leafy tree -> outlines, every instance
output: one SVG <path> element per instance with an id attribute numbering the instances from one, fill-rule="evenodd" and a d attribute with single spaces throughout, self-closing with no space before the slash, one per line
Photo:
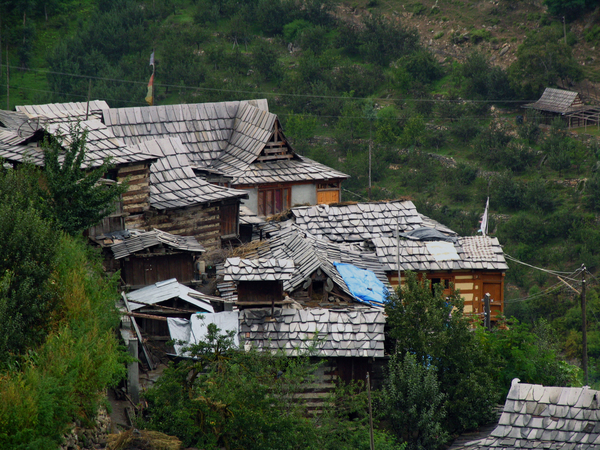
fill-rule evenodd
<path id="1" fill-rule="evenodd" d="M 548 10 L 550 14 L 558 16 L 565 16 L 569 19 L 574 19 L 586 10 L 596 5 L 596 3 L 592 0 L 545 0 L 545 4 L 548 6 Z"/>
<path id="2" fill-rule="evenodd" d="M 406 55 L 410 54 L 419 48 L 419 39 L 418 34 L 415 30 L 406 28 L 398 21 L 394 19 L 389 19 L 377 14 L 373 14 L 364 18 L 364 28 L 360 35 L 360 51 L 368 61 L 384 66 L 388 66 L 391 61 Z"/>
<path id="3" fill-rule="evenodd" d="M 56 262 L 57 242 L 56 233 L 51 224 L 44 220 L 41 213 L 35 206 L 42 206 L 39 201 L 40 191 L 36 188 L 39 172 L 28 167 L 18 171 L 10 170 L 0 174 L 0 238 L 2 242 L 0 249 L 0 334 L 0 366 L 7 362 L 10 355 L 17 355 L 27 348 L 40 343 L 46 334 L 51 315 L 56 302 L 56 292 L 52 289 L 51 278 Z"/>
<path id="4" fill-rule="evenodd" d="M 87 132 L 74 128 L 68 136 L 47 136 L 42 146 L 44 152 L 45 170 L 45 178 L 47 189 L 43 194 L 49 207 L 47 212 L 59 227 L 70 234 L 75 235 L 96 224 L 109 214 L 114 207 L 114 203 L 127 188 L 126 184 L 112 184 L 107 186 L 99 184 L 100 180 L 111 166 L 110 161 L 106 160 L 99 166 L 86 172 L 84 168 L 87 163 L 86 156 L 86 144 Z"/>
<path id="5" fill-rule="evenodd" d="M 288 449 L 307 448 L 368 450 L 368 429 L 364 395 L 355 388 L 343 388 L 326 407 L 323 416 L 313 420 L 309 419 L 305 405 L 297 396 L 314 381 L 314 372 L 318 366 L 309 362 L 308 356 L 288 357 L 283 354 L 239 349 L 233 345 L 232 334 L 223 335 L 214 324 L 209 324 L 206 340 L 188 348 L 192 358 L 169 366 L 154 386 L 144 394 L 149 406 L 140 425 L 178 436 L 185 444 L 205 448 L 237 447 L 247 449 Z M 377 438 L 385 450 L 398 449 L 393 440 L 380 431 Z M 352 414 L 358 420 L 350 420 Z"/>
<path id="6" fill-rule="evenodd" d="M 385 373 L 385 377 L 380 396 L 380 407 L 379 412 L 381 416 L 400 439 L 407 444 L 407 450 L 434 450 L 445 444 L 449 438 L 449 433 L 442 427 L 446 414 L 444 406 L 445 395 L 441 392 L 435 366 L 417 362 L 416 356 L 407 352 L 404 356 L 395 353 L 391 356 Z"/>
<path id="7" fill-rule="evenodd" d="M 516 90 L 520 90 L 522 98 L 537 98 L 544 88 L 555 85 L 559 79 L 570 79 L 577 82 L 582 76 L 582 70 L 573 57 L 571 49 L 561 38 L 563 31 L 554 27 L 545 27 L 528 35 L 525 40 L 517 49 L 517 59 L 509 69 L 509 77 L 512 85 Z"/>
<path id="8" fill-rule="evenodd" d="M 439 62 L 435 58 L 432 53 L 427 50 L 422 49 L 402 58 L 397 65 L 404 67 L 414 80 L 424 84 L 429 84 L 441 78 L 443 74 L 442 68 Z"/>
<path id="9" fill-rule="evenodd" d="M 401 354 L 408 353 L 414 356 L 415 363 L 424 367 L 436 367 L 440 389 L 445 395 L 444 405 L 447 412 L 443 427 L 449 432 L 457 432 L 474 427 L 487 421 L 493 416 L 493 407 L 498 398 L 498 394 L 488 373 L 490 361 L 488 353 L 480 346 L 470 328 L 470 320 L 463 315 L 463 302 L 457 291 L 446 297 L 440 284 L 431 285 L 427 280 L 419 280 L 416 274 L 407 272 L 405 285 L 389 302 L 385 309 L 388 316 L 389 336 L 395 344 L 395 351 Z"/>
<path id="10" fill-rule="evenodd" d="M 253 62 L 254 66 L 266 81 L 278 81 L 281 76 L 282 72 L 281 64 L 278 60 L 278 54 L 274 47 L 266 43 L 261 41 L 258 46 L 254 49 L 253 56 Z"/>

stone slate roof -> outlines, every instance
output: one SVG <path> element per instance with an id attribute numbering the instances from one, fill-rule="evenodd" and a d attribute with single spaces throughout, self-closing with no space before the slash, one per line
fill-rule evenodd
<path id="1" fill-rule="evenodd" d="M 548 449 L 557 450 L 600 450 L 600 392 L 588 388 L 550 387 L 520 383 L 515 379 L 508 394 L 504 409 L 498 425 L 487 438 L 469 442 L 460 448 L 478 450 Z"/>
<path id="2" fill-rule="evenodd" d="M 150 204 L 157 209 L 169 209 L 190 206 L 197 204 L 216 202 L 234 198 L 247 198 L 248 194 L 244 191 L 224 187 L 212 184 L 201 178 L 196 176 L 185 153 L 181 152 L 182 144 L 180 140 L 175 138 L 146 141 L 131 147 L 131 149 L 158 157 L 157 161 L 152 164 L 150 178 Z"/>
<path id="3" fill-rule="evenodd" d="M 94 100 L 89 102 L 89 111 L 87 102 L 76 102 L 33 105 L 16 106 L 17 111 L 25 114 L 31 118 L 42 116 L 49 118 L 63 118 L 67 121 L 73 121 L 78 119 L 85 120 L 87 110 L 89 114 L 87 119 L 92 118 L 101 119 L 103 110 L 109 109 L 108 105 L 105 101 L 99 100 Z"/>
<path id="4" fill-rule="evenodd" d="M 125 294 L 130 303 L 130 307 L 132 311 L 143 308 L 148 306 L 134 302 L 138 300 L 145 303 L 154 305 L 174 298 L 179 298 L 193 305 L 197 310 L 212 313 L 214 310 L 210 302 L 199 298 L 199 296 L 193 297 L 191 295 L 199 293 L 197 291 L 179 283 L 175 278 L 162 281 L 129 293 Z"/>
<path id="5" fill-rule="evenodd" d="M 345 282 L 333 264 L 333 262 L 348 263 L 360 268 L 373 271 L 379 280 L 386 284 L 388 283 L 383 266 L 374 253 L 363 251 L 355 246 L 338 244 L 317 238 L 303 231 L 291 223 L 287 223 L 278 230 L 270 233 L 270 238 L 245 257 L 251 259 L 291 259 L 295 265 L 291 279 L 284 280 L 284 291 L 291 292 L 301 287 L 304 282 L 316 271 L 320 269 L 348 296 L 353 297 Z"/>
<path id="6" fill-rule="evenodd" d="M 497 238 L 478 236 L 470 236 L 468 237 L 458 237 L 456 243 L 446 243 L 444 245 L 453 246 L 458 257 L 454 259 L 447 258 L 436 258 L 431 249 L 431 244 L 427 242 L 401 239 L 399 243 L 400 249 L 400 270 L 405 271 L 429 271 L 452 270 L 507 270 L 508 268 L 502 249 Z M 397 262 L 398 244 L 397 238 L 382 237 L 372 239 L 377 255 L 388 271 L 398 271 L 398 266 Z"/>
<path id="7" fill-rule="evenodd" d="M 263 111 L 268 111 L 268 106 L 266 100 L 252 100 L 245 102 L 236 101 L 230 102 L 170 105 L 124 108 L 112 108 L 104 111 L 104 121 L 114 132 L 118 136 L 122 137 L 128 145 L 134 145 L 147 140 L 171 137 L 180 139 L 184 145 L 189 160 L 200 165 L 208 166 L 213 160 L 217 160 L 228 145 L 228 141 L 234 128 L 234 124 L 240 105 L 244 103 L 248 103 Z"/>
<path id="8" fill-rule="evenodd" d="M 24 138 L 32 136 L 39 128 L 36 120 L 32 120 L 25 114 L 20 112 L 0 110 L 0 124 L 5 128 L 17 132 L 16 134 L 20 137 Z"/>
<path id="9" fill-rule="evenodd" d="M 35 119 L 30 119 L 20 130 L 0 129 L 0 157 L 12 162 L 29 162 L 42 167 L 44 163 L 43 149 L 35 143 L 27 143 L 35 132 L 43 130 L 58 137 L 65 147 L 69 145 L 71 128 L 77 123 L 81 130 L 87 131 L 86 157 L 82 165 L 85 168 L 101 166 L 108 157 L 116 165 L 137 163 L 154 159 L 153 157 L 127 148 L 122 140 L 116 138 L 110 129 L 97 119 L 92 119 L 80 122 L 81 112 L 85 118 L 85 113 L 75 109 L 71 109 L 67 112 L 74 115 L 64 115 L 57 119 L 53 116 L 35 116 Z M 21 131 L 26 128 L 25 132 Z"/>
<path id="10" fill-rule="evenodd" d="M 391 201 L 389 202 L 381 202 L 361 203 L 342 205 L 320 205 L 291 208 L 296 224 L 301 228 L 318 237 L 324 237 L 335 242 L 361 242 L 383 236 L 391 237 L 396 235 L 398 223 L 401 232 L 411 231 L 424 226 L 428 226 L 437 229 L 445 234 L 454 236 L 456 233 L 444 226 L 418 213 L 412 201 Z"/>
<path id="11" fill-rule="evenodd" d="M 224 281 L 279 281 L 290 280 L 294 271 L 294 261 L 289 259 L 254 259 L 232 258 L 227 258 L 223 267 Z"/>
<path id="12" fill-rule="evenodd" d="M 204 247 L 197 241 L 195 237 L 175 235 L 156 229 L 151 231 L 129 230 L 128 234 L 121 234 L 117 236 L 121 239 L 110 247 L 114 255 L 115 259 L 120 259 L 149 248 L 161 245 L 166 246 L 175 250 L 200 253 L 205 251 Z M 105 236 L 100 236 L 95 239 L 103 238 Z"/>
<path id="13" fill-rule="evenodd" d="M 315 345 L 316 351 L 315 356 L 326 357 L 384 357 L 384 333 L 385 317 L 382 311 L 374 309 L 368 309 L 360 311 L 317 309 L 300 310 L 275 308 L 273 321 L 266 321 L 265 317 L 270 317 L 271 309 L 266 309 L 246 309 L 239 311 L 240 329 L 240 338 L 245 340 L 246 345 L 251 345 L 258 349 L 271 350 L 283 350 L 289 355 L 296 355 Z"/>
<path id="14" fill-rule="evenodd" d="M 184 146 L 182 150 L 187 156 L 191 164 L 196 164 L 200 168 L 209 168 L 232 177 L 234 185 L 250 185 L 266 183 L 338 179 L 345 178 L 349 176 L 328 167 L 292 153 L 292 159 L 261 162 L 256 161 L 273 133 L 273 128 L 278 116 L 269 112 L 267 100 L 252 100 L 231 102 L 158 106 L 127 108 L 115 108 L 104 111 L 104 122 L 129 145 L 135 145 L 146 140 L 170 137 L 179 138 Z"/>
<path id="15" fill-rule="evenodd" d="M 525 105 L 522 107 L 563 114 L 576 111 L 587 108 L 582 103 L 577 92 L 551 88 L 546 88 L 540 99 L 536 102 Z M 578 105 L 572 105 L 577 101 Z"/>

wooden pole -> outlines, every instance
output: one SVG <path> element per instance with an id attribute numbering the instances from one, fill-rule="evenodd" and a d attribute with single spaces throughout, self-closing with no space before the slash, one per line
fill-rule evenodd
<path id="1" fill-rule="evenodd" d="M 587 328 L 586 305 L 586 281 L 585 277 L 586 269 L 584 265 L 582 267 L 582 279 L 581 298 L 582 320 L 582 366 L 584 374 L 584 385 L 588 386 L 588 372 L 587 349 Z"/>
<path id="2" fill-rule="evenodd" d="M 370 135 L 369 144 L 368 163 L 369 167 L 368 168 L 368 198 L 370 202 L 371 200 L 371 192 L 372 182 L 371 173 L 372 163 L 371 165 L 372 157 L 372 125 L 370 122 Z"/>
<path id="3" fill-rule="evenodd" d="M 398 286 L 399 291 L 400 293 L 401 285 L 401 275 L 400 256 L 400 247 L 399 240 L 400 242 L 399 229 L 399 217 L 397 220 L 397 266 Z"/>
<path id="4" fill-rule="evenodd" d="M 491 317 L 490 298 L 490 294 L 486 293 L 484 297 L 484 324 L 485 328 L 489 331 L 491 331 Z"/>
<path id="5" fill-rule="evenodd" d="M 86 119 L 85 119 L 87 122 L 89 115 L 89 108 L 91 93 L 91 85 L 92 81 L 90 78 L 88 88 L 88 93 L 86 111 Z"/>
<path id="6" fill-rule="evenodd" d="M 566 27 L 565 17 L 564 16 L 562 17 L 563 23 L 564 40 L 565 45 L 567 45 Z"/>
<path id="7" fill-rule="evenodd" d="M 368 398 L 369 418 L 370 438 L 370 450 L 374 450 L 374 433 L 373 428 L 372 405 L 371 394 L 370 379 L 369 372 L 367 372 L 366 379 L 367 390 Z"/>
<path id="8" fill-rule="evenodd" d="M 9 78 L 9 67 L 8 48 L 8 43 L 6 46 L 6 68 L 7 80 L 6 84 L 7 88 L 7 108 L 5 109 L 9 110 L 10 109 L 9 92 L 9 85 L 10 87 Z"/>

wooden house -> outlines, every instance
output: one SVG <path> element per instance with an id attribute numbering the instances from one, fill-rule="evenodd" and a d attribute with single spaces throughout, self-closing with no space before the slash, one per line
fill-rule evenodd
<path id="1" fill-rule="evenodd" d="M 237 239 L 239 231 L 239 206 L 241 199 L 249 197 L 246 192 L 212 184 L 196 175 L 179 138 L 145 140 L 137 145 L 128 145 L 99 120 L 108 106 L 105 102 L 91 102 L 87 112 L 84 104 L 72 104 L 32 105 L 18 108 L 23 111 L 12 114 L 20 116 L 10 122 L 13 128 L 0 131 L 0 155 L 8 161 L 19 163 L 27 160 L 43 166 L 43 153 L 38 146 L 44 132 L 62 136 L 68 141 L 70 129 L 76 124 L 88 133 L 86 163 L 84 168 L 99 165 L 108 157 L 116 167 L 105 176 L 114 182 L 127 181 L 129 188 L 123 196 L 114 213 L 89 231 L 90 237 L 125 229 L 148 229 L 155 228 L 175 234 L 195 237 L 209 251 L 220 247 L 222 239 Z M 22 129 L 39 129 L 42 133 L 29 131 L 25 136 Z M 18 128 L 15 124 L 18 120 L 26 122 Z"/>
<path id="2" fill-rule="evenodd" d="M 492 320 L 504 312 L 504 275 L 508 268 L 500 244 L 496 238 L 477 236 L 460 237 L 453 231 L 439 223 L 418 213 L 413 203 L 409 201 L 393 201 L 335 205 L 322 205 L 292 208 L 295 223 L 298 227 L 320 239 L 340 243 L 354 243 L 374 252 L 391 285 L 398 285 L 398 274 L 410 270 L 435 283 L 441 283 L 448 294 L 451 285 L 459 290 L 465 301 L 465 313 L 479 316 L 483 314 L 483 300 L 486 293 L 491 295 Z"/>
<path id="3" fill-rule="evenodd" d="M 235 282 L 238 298 L 237 304 L 239 308 L 255 306 L 281 305 L 284 299 L 283 282 L 291 279 L 294 269 L 294 261 L 287 259 L 254 259 L 228 258 L 225 262 L 223 272 L 225 282 Z"/>
<path id="4" fill-rule="evenodd" d="M 600 106 L 589 105 L 585 105 L 579 93 L 560 89 L 550 88 L 546 88 L 538 101 L 523 106 L 523 108 L 534 110 L 543 117 L 544 123 L 549 124 L 556 117 L 561 117 L 565 121 L 569 128 L 593 125 L 600 126 Z"/>
<path id="5" fill-rule="evenodd" d="M 105 266 L 112 272 L 119 270 L 124 287 L 131 289 L 138 289 L 142 287 L 175 278 L 181 283 L 187 285 L 199 282 L 199 275 L 195 269 L 195 259 L 205 252 L 205 248 L 192 236 L 180 236 L 157 230 L 148 231 L 134 230 L 123 230 L 97 236 L 89 237 L 103 248 L 105 255 Z"/>
<path id="6" fill-rule="evenodd" d="M 268 216 L 285 210 L 296 204 L 312 204 L 338 202 L 341 198 L 341 182 L 347 175 L 295 153 L 284 134 L 277 116 L 269 112 L 266 99 L 217 103 L 191 104 L 107 109 L 103 111 L 104 123 L 129 145 L 136 145 L 144 141 L 162 138 L 179 138 L 184 146 L 179 154 L 184 153 L 194 168 L 195 172 L 211 182 L 246 191 L 249 198 L 243 202 L 251 211 L 262 216 Z"/>
<path id="7" fill-rule="evenodd" d="M 272 225 L 270 230 L 265 232 L 266 239 L 260 245 L 251 247 L 243 257 L 250 260 L 293 260 L 293 270 L 290 277 L 283 278 L 283 291 L 301 307 L 316 308 L 362 308 L 366 305 L 371 306 L 371 303 L 355 295 L 333 263 L 345 263 L 352 264 L 361 269 L 370 270 L 382 284 L 388 282 L 381 263 L 374 252 L 367 252 L 353 246 L 334 243 L 321 239 L 317 239 L 292 224 L 287 224 L 280 227 Z M 241 293 L 236 291 L 232 282 L 226 279 L 217 286 L 222 296 L 229 299 L 239 301 Z M 267 276 L 266 268 L 257 267 L 257 278 Z M 231 266 L 239 261 L 230 258 L 226 264 L 229 264 L 229 273 L 233 270 Z"/>

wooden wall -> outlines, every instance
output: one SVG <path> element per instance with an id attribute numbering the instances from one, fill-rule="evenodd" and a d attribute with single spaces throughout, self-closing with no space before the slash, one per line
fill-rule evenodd
<path id="1" fill-rule="evenodd" d="M 136 287 L 145 286 L 170 279 L 175 278 L 181 283 L 188 283 L 194 280 L 193 263 L 193 253 L 187 253 L 165 254 L 131 255 L 122 261 L 122 266 L 121 277 L 128 286 Z"/>
<path id="2" fill-rule="evenodd" d="M 483 300 L 485 293 L 490 293 L 492 301 L 490 304 L 492 315 L 492 321 L 496 321 L 498 315 L 504 314 L 504 272 L 474 271 L 454 271 L 452 272 L 438 272 L 419 274 L 420 277 L 424 276 L 433 283 L 440 282 L 445 284 L 444 295 L 450 295 L 450 284 L 453 284 L 455 289 L 460 290 L 460 294 L 464 300 L 464 313 L 479 316 L 483 320 L 484 305 Z M 388 279 L 391 285 L 398 286 L 397 272 L 388 272 Z M 401 282 L 404 284 L 404 277 Z"/>
<path id="3" fill-rule="evenodd" d="M 141 163 L 139 164 L 119 167 L 117 177 L 118 181 L 123 181 L 129 176 L 128 182 L 129 187 L 127 192 L 122 195 L 123 213 L 128 214 L 125 218 L 125 224 L 126 228 L 130 229 L 134 228 L 143 229 L 145 224 L 144 212 L 148 211 L 150 207 L 149 199 L 150 189 L 149 185 L 150 167 L 150 163 Z"/>
<path id="4" fill-rule="evenodd" d="M 188 208 L 182 208 L 178 209 L 157 211 L 152 217 L 148 217 L 147 224 L 150 227 L 159 229 L 173 234 L 187 236 L 193 236 L 209 251 L 220 248 L 220 209 L 219 205 L 201 205 Z"/>

